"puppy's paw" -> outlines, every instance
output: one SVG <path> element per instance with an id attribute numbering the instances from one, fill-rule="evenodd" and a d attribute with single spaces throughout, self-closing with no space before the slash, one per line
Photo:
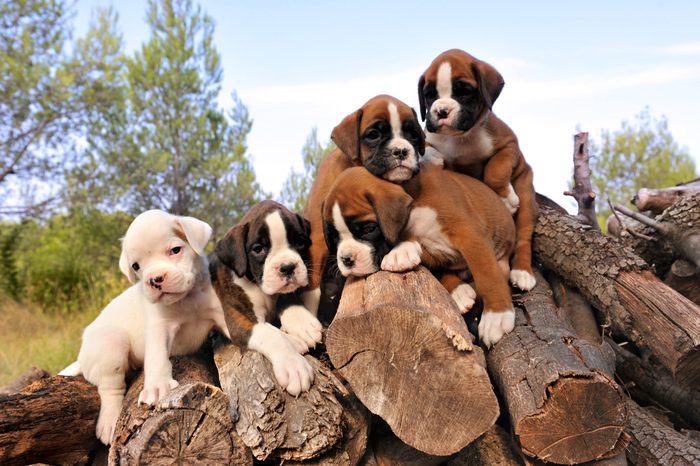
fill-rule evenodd
<path id="1" fill-rule="evenodd" d="M 513 309 L 498 312 L 485 310 L 482 315 L 478 327 L 480 340 L 489 348 L 494 345 L 506 334 L 512 331 L 514 327 L 515 314 Z"/>
<path id="2" fill-rule="evenodd" d="M 297 305 L 286 308 L 280 316 L 281 330 L 291 336 L 296 337 L 304 343 L 305 348 L 303 352 L 307 349 L 314 348 L 322 339 L 322 325 L 317 318 L 310 313 L 305 307 Z"/>
<path id="3" fill-rule="evenodd" d="M 144 387 L 139 395 L 138 402 L 140 405 L 141 403 L 153 406 L 162 398 L 179 385 L 178 382 L 171 378 L 160 378 L 144 384 Z"/>
<path id="4" fill-rule="evenodd" d="M 506 196 L 501 198 L 505 205 L 508 209 L 511 214 L 515 214 L 519 208 L 520 200 L 513 188 L 511 184 L 508 184 L 508 191 Z"/>
<path id="5" fill-rule="evenodd" d="M 452 291 L 451 295 L 461 313 L 464 314 L 470 310 L 473 306 L 475 302 L 476 297 L 476 293 L 472 287 L 468 284 L 464 283 L 459 285 Z"/>
<path id="6" fill-rule="evenodd" d="M 404 241 L 395 246 L 383 259 L 381 265 L 382 270 L 394 272 L 405 272 L 413 269 L 421 263 L 420 254 L 421 256 L 422 249 L 419 243 L 415 241 Z"/>
<path id="7" fill-rule="evenodd" d="M 115 428 L 116 423 L 121 410 L 121 402 L 110 402 L 102 400 L 100 411 L 95 431 L 97 437 L 103 444 L 108 445 L 110 444 Z"/>
<path id="8" fill-rule="evenodd" d="M 513 269 L 510 273 L 510 282 L 515 286 L 520 289 L 524 291 L 528 291 L 535 287 L 536 281 L 535 277 L 532 274 L 525 270 Z"/>
<path id="9" fill-rule="evenodd" d="M 293 396 L 298 396 L 301 392 L 306 391 L 310 388 L 314 378 L 314 373 L 313 369 L 306 359 L 297 352 L 285 351 L 274 355 L 271 359 L 274 374 L 280 386 Z"/>

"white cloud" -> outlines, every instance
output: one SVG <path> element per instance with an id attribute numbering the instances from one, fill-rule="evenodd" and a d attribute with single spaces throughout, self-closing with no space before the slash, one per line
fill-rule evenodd
<path id="1" fill-rule="evenodd" d="M 696 55 L 700 54 L 700 41 L 695 41 L 697 42 L 692 42 L 675 44 L 670 46 L 662 47 L 657 47 L 651 50 L 659 54 L 675 56 L 685 56 Z"/>

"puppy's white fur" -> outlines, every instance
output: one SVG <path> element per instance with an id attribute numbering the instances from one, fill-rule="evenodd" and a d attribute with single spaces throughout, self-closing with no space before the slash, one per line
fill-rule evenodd
<path id="1" fill-rule="evenodd" d="M 336 202 L 332 209 L 332 213 L 334 226 L 338 233 L 339 239 L 337 249 L 337 261 L 339 269 L 343 276 L 365 276 L 375 272 L 378 270 L 374 262 L 374 247 L 369 243 L 355 239 L 345 221 L 338 203 Z M 347 257 L 353 259 L 353 265 L 349 267 L 344 264 L 342 258 Z"/>
<path id="2" fill-rule="evenodd" d="M 123 239 L 120 268 L 134 285 L 112 300 L 91 324 L 85 329 L 76 367 L 72 364 L 65 372 L 81 372 L 89 382 L 97 386 L 101 401 L 101 407 L 96 429 L 97 436 L 105 445 L 110 443 L 125 391 L 125 375 L 128 369 L 143 367 L 145 376 L 144 387 L 139 396 L 139 402 L 153 405 L 179 384 L 172 378 L 172 368 L 169 357 L 195 352 L 202 344 L 213 327 L 229 337 L 220 303 L 210 283 L 207 262 L 203 250 L 211 235 L 211 228 L 206 223 L 191 217 L 178 217 L 155 209 L 143 213 L 135 218 Z"/>

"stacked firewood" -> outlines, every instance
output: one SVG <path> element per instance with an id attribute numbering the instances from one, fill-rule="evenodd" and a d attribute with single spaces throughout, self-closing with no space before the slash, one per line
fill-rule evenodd
<path id="1" fill-rule="evenodd" d="M 359 465 L 509 465 L 513 464 L 700 465 L 700 280 L 700 182 L 666 190 L 642 190 L 634 200 L 642 217 L 617 205 L 606 237 L 595 226 L 595 196 L 590 188 L 584 135 L 577 135 L 574 152 L 576 185 L 572 192 L 581 207 L 575 218 L 543 197 L 533 247 L 538 268 L 537 285 L 531 292 L 514 295 L 516 328 L 489 351 L 477 346 L 470 332 L 475 316 L 462 316 L 449 295 L 425 268 L 402 274 L 383 272 L 346 282 L 336 317 L 325 333 L 324 346 L 306 356 L 317 374 L 311 390 L 295 398 L 279 388 L 265 357 L 218 340 L 195 356 L 174 359 L 174 376 L 181 384 L 153 410 L 136 403 L 143 376 L 132 380 L 109 452 L 93 436 L 100 402 L 95 388 L 80 378 L 33 373 L 0 395 L 0 464 L 11 465 L 38 463 L 60 464 Z"/>

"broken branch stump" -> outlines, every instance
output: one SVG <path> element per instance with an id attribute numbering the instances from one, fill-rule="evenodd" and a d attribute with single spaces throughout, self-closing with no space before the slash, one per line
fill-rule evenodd
<path id="1" fill-rule="evenodd" d="M 567 324 L 556 316 L 556 307 L 548 283 L 538 274 L 536 287 L 521 297 L 520 308 L 516 309 L 516 328 L 487 353 L 487 361 L 494 380 L 505 400 L 515 436 L 525 454 L 550 462 L 561 464 L 572 464 L 607 458 L 619 454 L 624 448 L 627 442 L 624 430 L 627 418 L 624 394 L 611 377 L 606 374 L 608 363 L 598 345 L 579 338 Z"/>
<path id="2" fill-rule="evenodd" d="M 109 464 L 113 466 L 142 464 L 155 465 L 188 464 L 210 464 L 239 466 L 252 465 L 252 454 L 236 434 L 228 409 L 228 399 L 216 385 L 216 377 L 210 361 L 198 356 L 173 357 L 173 375 L 180 385 L 159 401 L 158 406 L 154 408 L 137 404 L 138 396 L 143 386 L 143 372 L 136 378 L 127 392 L 112 442 L 109 455 Z"/>
<path id="3" fill-rule="evenodd" d="M 591 304 L 605 313 L 608 320 L 614 327 L 641 348 L 648 349 L 682 386 L 697 386 L 700 382 L 700 308 L 692 302 L 664 284 L 648 270 L 648 265 L 616 239 L 603 236 L 599 233 L 583 226 L 570 216 L 559 213 L 541 205 L 533 243 L 533 251 L 537 260 L 576 287 Z"/>
<path id="4" fill-rule="evenodd" d="M 90 451 L 97 447 L 99 442 L 96 437 L 95 427 L 100 407 L 100 401 L 96 387 L 84 380 L 83 376 L 75 377 L 54 376 L 40 379 L 30 384 L 17 393 L 0 396 L 0 463 L 6 466 L 38 463 L 61 464 L 72 464 L 87 463 Z"/>
<path id="5" fill-rule="evenodd" d="M 302 461 L 317 457 L 335 445 L 343 436 L 341 423 L 343 410 L 335 395 L 336 391 L 345 391 L 339 380 L 316 359 L 307 355 L 307 360 L 315 370 L 315 379 L 310 389 L 296 397 L 291 396 L 278 385 L 269 362 L 261 353 L 248 350 L 243 351 L 237 346 L 228 342 L 223 342 L 215 346 L 214 359 L 223 391 L 228 395 L 230 412 L 235 421 L 235 427 L 242 440 L 252 451 L 256 459 L 263 460 L 278 458 L 287 461 Z"/>
<path id="6" fill-rule="evenodd" d="M 326 335 L 326 347 L 332 363 L 367 408 L 384 419 L 403 442 L 428 454 L 439 456 L 450 455 L 462 449 L 493 425 L 499 413 L 497 401 L 487 374 L 482 349 L 472 345 L 472 338 L 453 300 L 444 288 L 426 269 L 422 268 L 404 274 L 379 272 L 362 279 L 347 280 L 336 316 Z"/>

